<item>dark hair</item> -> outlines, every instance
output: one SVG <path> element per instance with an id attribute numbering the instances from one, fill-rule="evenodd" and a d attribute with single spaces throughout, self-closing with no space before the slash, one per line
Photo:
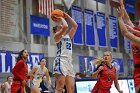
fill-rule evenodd
<path id="1" fill-rule="evenodd" d="M 8 82 L 9 77 L 14 77 L 12 76 L 8 76 L 7 79 Z"/>
<path id="2" fill-rule="evenodd" d="M 44 57 L 40 59 L 40 63 L 44 58 L 47 62 L 48 58 L 46 57 Z"/>
<path id="3" fill-rule="evenodd" d="M 42 58 L 41 57 L 40 62 L 44 59 L 46 58 Z"/>
<path id="4" fill-rule="evenodd" d="M 20 51 L 17 58 L 17 62 L 22 59 L 22 56 L 25 49 L 24 49 Z"/>

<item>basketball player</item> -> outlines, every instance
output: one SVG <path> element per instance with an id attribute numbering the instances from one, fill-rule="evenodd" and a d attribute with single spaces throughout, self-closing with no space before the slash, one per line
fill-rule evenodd
<path id="1" fill-rule="evenodd" d="M 71 25 L 71 27 L 68 32 L 67 34 L 66 32 L 68 29 L 68 25 L 66 21 L 63 17 L 57 17 L 57 20 L 60 22 L 62 22 L 62 24 L 57 26 L 53 28 L 54 36 L 54 40 L 57 45 L 58 50 L 57 51 L 56 57 L 54 61 L 54 71 L 56 82 L 56 89 L 55 93 L 62 93 L 64 86 L 65 85 L 66 85 L 67 93 L 74 93 L 74 81 L 75 83 L 74 79 L 75 75 L 73 68 L 72 61 L 72 42 L 71 40 L 75 34 L 75 33 L 77 29 L 77 24 L 68 14 L 64 13 L 66 20 L 67 18 Z"/>
<path id="2" fill-rule="evenodd" d="M 45 60 L 44 58 L 40 60 L 40 65 L 35 67 L 30 71 L 28 75 L 33 76 L 34 76 L 33 81 L 31 85 L 31 93 L 41 93 L 39 88 L 40 84 L 42 81 L 43 76 L 46 76 L 48 81 L 48 89 L 51 85 L 51 78 L 50 78 L 48 69 L 44 66 L 46 66 L 46 58 Z"/>
<path id="3" fill-rule="evenodd" d="M 26 62 L 28 58 L 28 51 L 24 49 L 25 50 L 20 51 L 18 55 L 17 62 L 12 70 L 12 74 L 14 75 L 13 82 L 11 86 L 11 93 L 25 93 L 25 86 L 27 85 L 28 77 L 26 76 L 28 72 L 28 67 L 26 63 Z"/>
<path id="4" fill-rule="evenodd" d="M 11 93 L 11 86 L 13 81 L 13 77 L 12 76 L 8 76 L 7 79 L 7 80 L 4 84 L 4 89 L 5 93 Z"/>
<path id="5" fill-rule="evenodd" d="M 111 65 L 112 60 L 112 56 L 111 52 L 107 51 L 105 52 L 104 53 L 103 60 L 104 58 L 104 60 L 101 65 L 98 66 L 96 71 L 92 73 L 92 77 L 95 78 L 99 77 L 98 78 L 97 82 L 92 90 L 92 93 L 110 93 L 110 89 L 113 82 L 114 80 L 114 84 L 119 93 L 123 93 L 122 89 L 121 91 L 118 83 L 118 74 L 114 66 Z"/>
<path id="6" fill-rule="evenodd" d="M 124 7 L 120 7 L 122 8 L 118 8 L 118 19 L 120 28 L 123 36 L 124 36 L 129 39 L 132 43 L 131 44 L 133 57 L 134 63 L 134 79 L 135 89 L 136 93 L 140 93 L 140 72 L 139 74 L 140 70 L 140 33 L 139 35 L 140 29 L 140 22 L 139 20 L 139 25 L 137 27 L 133 25 L 133 24 L 130 19 Z M 128 31 L 130 30 L 131 32 Z"/>

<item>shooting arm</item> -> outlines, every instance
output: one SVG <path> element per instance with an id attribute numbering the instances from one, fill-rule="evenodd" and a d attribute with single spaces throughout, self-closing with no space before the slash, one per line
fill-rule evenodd
<path id="1" fill-rule="evenodd" d="M 74 19 L 69 16 L 69 15 L 65 13 L 66 18 L 70 21 L 72 27 L 70 29 L 69 33 L 68 33 L 71 39 L 72 39 L 75 34 L 77 30 L 78 25 L 77 24 Z"/>

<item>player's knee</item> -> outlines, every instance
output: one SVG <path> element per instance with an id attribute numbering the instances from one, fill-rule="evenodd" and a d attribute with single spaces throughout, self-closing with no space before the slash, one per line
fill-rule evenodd
<path id="1" fill-rule="evenodd" d="M 61 87 L 64 87 L 65 81 L 63 80 L 57 80 L 57 85 Z"/>
<path id="2" fill-rule="evenodd" d="M 56 88 L 56 92 L 57 91 L 61 93 L 63 92 L 63 88 Z"/>
<path id="3" fill-rule="evenodd" d="M 64 86 L 64 82 L 59 82 L 56 87 L 56 90 L 59 91 L 63 91 Z"/>

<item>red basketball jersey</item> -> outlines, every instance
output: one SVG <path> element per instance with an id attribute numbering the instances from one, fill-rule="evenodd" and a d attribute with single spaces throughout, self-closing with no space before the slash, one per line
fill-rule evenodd
<path id="1" fill-rule="evenodd" d="M 22 82 L 24 80 L 28 81 L 28 77 L 26 76 L 28 72 L 28 67 L 26 63 L 22 60 L 19 60 L 19 62 L 17 62 L 12 71 L 12 72 L 14 76 L 14 80 L 18 80 Z"/>
<path id="2" fill-rule="evenodd" d="M 101 89 L 110 89 L 113 82 L 115 78 L 116 72 L 116 70 L 114 66 L 110 67 L 112 68 L 109 67 L 105 64 L 103 64 L 104 69 L 101 71 L 99 78 L 97 82 L 98 88 Z"/>
<path id="3" fill-rule="evenodd" d="M 24 87 L 25 87 L 22 83 L 23 80 L 28 81 L 28 77 L 26 76 L 28 72 L 28 67 L 26 63 L 22 60 L 19 60 L 15 65 L 12 71 L 12 72 L 14 76 L 13 82 L 11 88 L 11 93 L 18 93 L 17 91 L 21 89 L 21 92 L 20 93 L 26 93 L 24 91 Z"/>
<path id="4" fill-rule="evenodd" d="M 140 64 L 140 47 L 136 44 L 132 42 L 131 44 L 133 57 L 134 63 L 134 65 L 139 64 Z M 140 31 L 140 28 L 136 27 L 134 27 L 134 29 Z M 138 37 L 140 37 L 140 34 L 135 34 L 137 33 L 133 34 Z"/>

